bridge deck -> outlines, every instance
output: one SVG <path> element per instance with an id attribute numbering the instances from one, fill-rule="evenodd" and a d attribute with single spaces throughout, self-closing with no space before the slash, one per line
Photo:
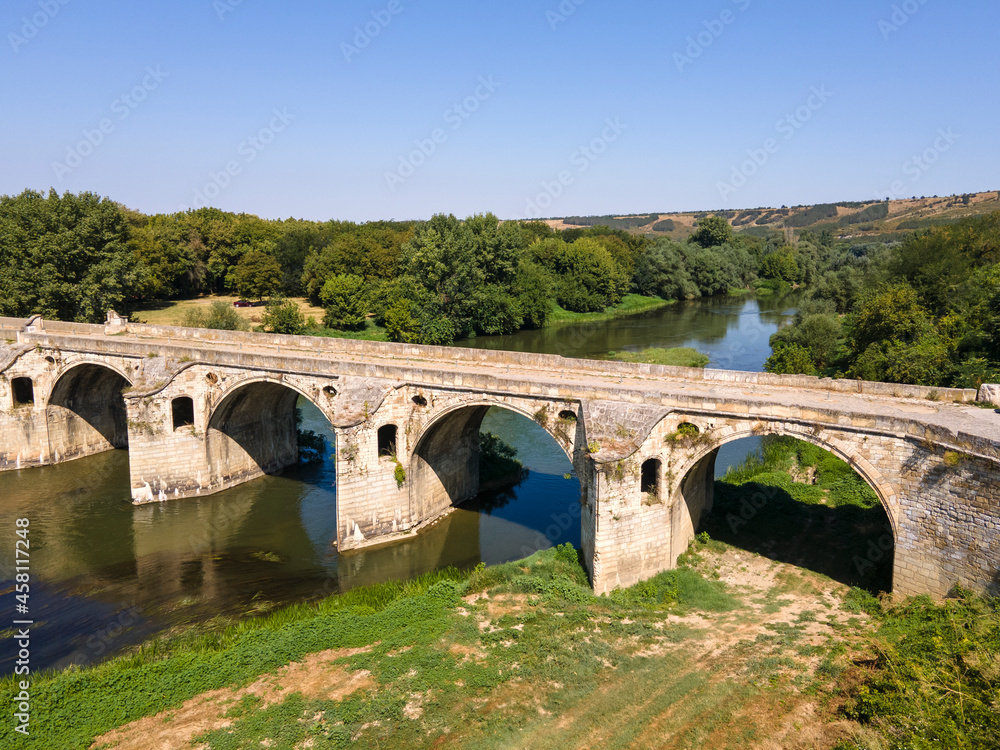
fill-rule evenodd
<path id="1" fill-rule="evenodd" d="M 126 332 L 107 335 L 103 326 L 44 321 L 40 331 L 19 334 L 21 342 L 53 346 L 65 351 L 126 356 L 162 355 L 176 362 L 181 360 L 288 373 L 379 378 L 419 385 L 473 388 L 515 394 L 549 395 L 592 400 L 612 399 L 678 408 L 790 418 L 839 423 L 871 420 L 871 430 L 923 437 L 930 428 L 936 438 L 993 458 L 1000 458 L 1000 414 L 967 404 L 975 399 L 975 391 L 731 371 L 693 369 L 488 350 L 422 346 L 328 338 L 248 333 L 130 324 Z M 27 321 L 0 318 L 0 329 L 7 337 Z"/>

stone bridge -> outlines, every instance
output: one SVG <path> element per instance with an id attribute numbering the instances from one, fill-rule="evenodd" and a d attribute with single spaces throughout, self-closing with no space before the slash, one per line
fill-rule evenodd
<path id="1" fill-rule="evenodd" d="M 997 593 L 1000 576 L 1000 415 L 973 404 L 977 392 L 805 377 L 678 368 L 515 353 L 141 325 L 110 314 L 105 326 L 0 318 L 0 470 L 19 470 L 62 462 L 116 448 L 129 448 L 131 498 L 137 505 L 207 495 L 279 471 L 298 460 L 294 406 L 301 395 L 329 419 L 336 437 L 337 544 L 341 551 L 406 538 L 478 492 L 479 426 L 490 407 L 521 413 L 544 427 L 572 462 L 579 477 L 583 556 L 596 593 L 630 585 L 673 566 L 712 504 L 715 458 L 720 445 L 751 435 L 787 434 L 822 447 L 849 462 L 877 493 L 890 520 L 894 539 L 894 590 L 900 594 L 945 595 L 954 584 Z"/>

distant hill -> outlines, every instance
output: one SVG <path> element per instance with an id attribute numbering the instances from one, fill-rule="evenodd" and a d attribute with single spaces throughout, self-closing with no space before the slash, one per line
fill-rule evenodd
<path id="1" fill-rule="evenodd" d="M 708 216 L 722 216 L 738 231 L 756 231 L 765 230 L 822 232 L 828 230 L 840 238 L 874 238 L 922 229 L 1000 210 L 1000 191 L 942 197 L 934 196 L 889 201 L 847 202 L 803 206 L 681 213 L 664 213 L 552 218 L 543 221 L 558 230 L 604 225 L 636 234 L 684 239 L 692 233 L 698 220 Z"/>

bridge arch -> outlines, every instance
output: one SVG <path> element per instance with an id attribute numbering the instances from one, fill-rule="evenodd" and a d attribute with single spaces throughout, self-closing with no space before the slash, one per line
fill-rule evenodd
<path id="1" fill-rule="evenodd" d="M 446 405 L 430 415 L 412 444 L 408 470 L 409 495 L 411 512 L 415 517 L 424 518 L 432 517 L 475 496 L 478 492 L 480 480 L 479 463 L 479 435 L 483 420 L 491 408 L 506 410 L 539 424 L 573 463 L 572 437 L 568 436 L 561 439 L 548 424 L 543 424 L 537 417 L 542 405 L 486 398 L 480 398 Z"/>
<path id="2" fill-rule="evenodd" d="M 296 417 L 296 405 L 301 395 L 318 409 L 329 422 L 330 414 L 297 383 L 265 376 L 240 379 L 212 400 L 205 421 L 205 448 L 208 465 L 215 481 L 227 486 L 263 475 L 276 473 L 299 461 Z"/>
<path id="3" fill-rule="evenodd" d="M 676 498 L 671 515 L 672 534 L 675 557 L 686 548 L 698 527 L 702 516 L 711 511 L 716 452 L 723 446 L 747 438 L 773 435 L 790 437 L 811 444 L 828 452 L 846 462 L 875 493 L 891 527 L 893 549 L 898 543 L 898 526 L 901 520 L 899 498 L 894 488 L 868 460 L 852 450 L 846 441 L 833 441 L 823 436 L 824 430 L 818 432 L 799 425 L 777 422 L 731 425 L 713 431 L 713 440 L 708 444 L 699 444 L 685 456 L 681 463 L 672 466 L 670 497 Z"/>
<path id="4" fill-rule="evenodd" d="M 67 365 L 57 374 L 46 403 L 50 452 L 65 459 L 84 456 L 115 449 L 128 448 L 128 420 L 123 392 L 133 384 L 130 375 L 115 366 L 105 362 L 81 361 Z"/>

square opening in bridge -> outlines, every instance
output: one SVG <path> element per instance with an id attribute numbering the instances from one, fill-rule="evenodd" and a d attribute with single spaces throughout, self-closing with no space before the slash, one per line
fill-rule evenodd
<path id="1" fill-rule="evenodd" d="M 31 379 L 27 377 L 17 377 L 12 380 L 12 385 L 13 403 L 15 407 L 21 406 L 34 405 L 34 396 L 33 383 Z"/>
<path id="2" fill-rule="evenodd" d="M 173 429 L 176 430 L 182 427 L 194 425 L 194 408 L 193 399 L 189 397 L 177 397 L 172 402 Z"/>
<path id="3" fill-rule="evenodd" d="M 397 451 L 397 427 L 394 425 L 385 425 L 379 429 L 377 434 L 378 440 L 378 454 L 380 457 L 387 456 L 391 457 L 396 455 Z"/>
<path id="4" fill-rule="evenodd" d="M 661 462 L 657 459 L 650 459 L 643 463 L 641 469 L 641 492 L 655 498 L 659 496 L 659 478 L 661 466 Z"/>

